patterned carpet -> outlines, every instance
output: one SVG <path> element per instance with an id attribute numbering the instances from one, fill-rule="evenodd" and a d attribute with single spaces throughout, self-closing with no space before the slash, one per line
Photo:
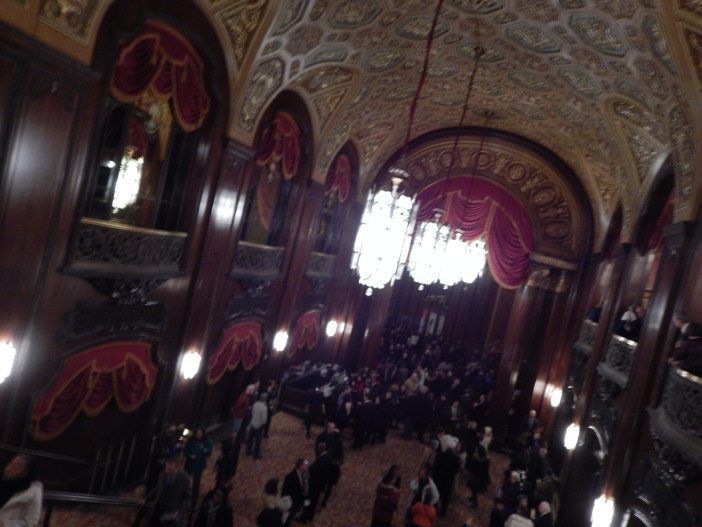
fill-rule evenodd
<path id="1" fill-rule="evenodd" d="M 312 526 L 317 527 L 366 527 L 370 524 L 375 488 L 382 472 L 391 464 L 400 464 L 403 484 L 403 494 L 393 526 L 401 526 L 408 497 L 408 483 L 414 476 L 422 457 L 424 446 L 416 441 L 402 440 L 392 431 L 386 444 L 369 446 L 360 451 L 351 450 L 347 441 L 346 456 L 341 478 L 325 509 L 319 509 Z M 278 477 L 281 481 L 299 457 L 314 458 L 314 434 L 306 440 L 302 421 L 282 413 L 276 415 L 271 425 L 270 436 L 262 448 L 262 460 L 256 461 L 242 454 L 230 499 L 235 511 L 235 527 L 255 527 L 255 519 L 262 505 L 261 495 L 265 481 L 272 477 Z M 478 526 L 487 526 L 496 483 L 480 501 L 480 509 L 474 510 L 467 507 L 467 489 L 461 484 L 451 503 L 447 517 L 438 519 L 434 527 L 459 527 L 470 513 L 476 518 Z M 115 527 L 131 524 L 132 514 L 123 510 L 114 509 L 97 514 L 75 511 L 55 511 L 50 525 L 70 527 L 78 526 Z M 491 453 L 493 482 L 500 482 L 507 464 L 507 457 Z M 211 468 L 217 456 L 215 452 L 203 477 L 202 488 L 204 493 L 214 485 L 214 472 Z M 130 497 L 139 496 L 141 489 L 137 489 Z"/>

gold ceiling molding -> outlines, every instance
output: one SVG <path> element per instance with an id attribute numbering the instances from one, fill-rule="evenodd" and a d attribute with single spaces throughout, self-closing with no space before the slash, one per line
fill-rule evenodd
<path id="1" fill-rule="evenodd" d="M 702 127 L 702 7 L 698 0 L 448 0 L 439 19 L 427 84 L 420 100 L 413 136 L 454 125 L 472 65 L 473 38 L 476 33 L 487 52 L 477 78 L 469 124 L 483 125 L 475 110 L 489 108 L 499 113 L 490 126 L 538 142 L 564 159 L 583 181 L 599 219 L 609 216 L 614 189 L 625 189 L 625 225 L 629 225 L 642 204 L 635 191 L 650 159 L 674 146 L 683 187 L 693 191 L 676 206 L 676 219 L 691 219 L 702 182 L 702 168 L 694 163 L 695 146 Z M 348 124 L 347 136 L 356 139 L 362 164 L 360 173 L 371 177 L 397 147 L 405 130 L 407 109 L 419 76 L 434 3 L 416 0 L 192 0 L 211 18 L 230 68 L 230 136 L 250 146 L 257 123 L 271 100 L 283 89 L 293 89 L 304 98 L 323 131 L 315 136 L 315 168 L 325 164 L 327 135 Z M 111 0 L 5 0 L 0 18 L 78 60 L 89 64 L 97 29 Z M 623 96 L 632 106 L 613 113 L 607 101 Z M 347 90 L 337 105 L 332 94 Z M 368 187 L 368 181 L 360 181 L 359 188 Z"/>

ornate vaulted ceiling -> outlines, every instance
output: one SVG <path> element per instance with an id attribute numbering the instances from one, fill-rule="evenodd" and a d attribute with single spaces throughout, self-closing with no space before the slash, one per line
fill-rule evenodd
<path id="1" fill-rule="evenodd" d="M 562 157 L 579 176 L 594 206 L 599 232 L 620 199 L 624 207 L 625 228 L 630 230 L 651 181 L 651 171 L 671 152 L 676 170 L 678 219 L 693 216 L 701 178 L 693 157 L 702 129 L 700 86 L 702 79 L 702 0 L 446 0 L 438 23 L 427 83 L 419 103 L 413 137 L 457 123 L 473 61 L 473 46 L 477 39 L 487 50 L 478 73 L 468 124 L 486 126 L 518 134 L 540 143 Z M 258 122 L 268 103 L 283 89 L 293 89 L 306 100 L 315 124 L 315 178 L 322 179 L 334 154 L 348 138 L 358 146 L 364 180 L 368 185 L 379 169 L 402 144 L 408 107 L 416 88 L 436 0 L 198 0 L 216 27 L 231 67 L 232 111 L 230 134 L 250 145 Z M 83 60 L 89 60 L 91 41 L 109 0 L 0 0 L 10 8 L 1 16 Z M 486 110 L 495 115 L 487 123 Z"/>

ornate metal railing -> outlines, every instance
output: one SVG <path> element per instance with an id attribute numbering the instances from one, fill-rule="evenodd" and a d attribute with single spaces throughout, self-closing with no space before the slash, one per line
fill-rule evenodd
<path id="1" fill-rule="evenodd" d="M 311 252 L 305 275 L 309 278 L 313 278 L 332 279 L 337 259 L 337 255 L 315 252 Z"/>
<path id="2" fill-rule="evenodd" d="M 591 347 L 594 343 L 597 335 L 598 323 L 594 322 L 590 320 L 585 320 L 581 328 L 579 335 L 578 341 Z"/>
<path id="3" fill-rule="evenodd" d="M 67 270 L 72 273 L 97 276 L 126 277 L 147 277 L 151 276 L 166 277 L 182 274 L 181 268 L 188 234 L 180 232 L 171 232 L 141 228 L 114 222 L 83 217 L 78 224 L 69 256 Z"/>
<path id="4" fill-rule="evenodd" d="M 229 274 L 233 278 L 254 280 L 261 281 L 271 281 L 280 276 L 282 267 L 284 251 L 284 247 L 271 246 L 243 241 L 238 241 L 231 269 Z"/>
<path id="5" fill-rule="evenodd" d="M 617 335 L 612 335 L 608 343 L 606 352 L 605 361 L 598 365 L 598 372 L 603 376 L 617 383 L 623 388 L 627 385 L 634 361 L 637 347 L 637 343 Z"/>
<path id="6" fill-rule="evenodd" d="M 686 432 L 702 438 L 702 378 L 698 377 L 678 368 L 672 368 L 668 373 L 662 400 L 662 406 L 670 420 Z"/>
<path id="7" fill-rule="evenodd" d="M 643 512 L 647 518 L 653 520 L 655 527 L 695 527 L 695 521 L 694 514 L 676 489 L 665 483 L 665 477 L 661 477 L 662 468 L 650 462 L 646 468 L 645 475 L 638 488 L 636 494 L 637 499 L 642 505 Z"/>

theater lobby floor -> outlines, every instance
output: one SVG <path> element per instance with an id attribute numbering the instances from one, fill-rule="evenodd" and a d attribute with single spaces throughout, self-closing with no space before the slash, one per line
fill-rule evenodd
<path id="1" fill-rule="evenodd" d="M 418 442 L 400 439 L 397 433 L 391 431 L 386 444 L 369 446 L 360 451 L 353 451 L 346 441 L 346 460 L 342 470 L 342 477 L 326 507 L 319 509 L 312 526 L 317 527 L 365 527 L 369 525 L 376 486 L 382 472 L 392 464 L 398 464 L 401 468 L 403 486 L 399 509 L 393 525 L 401 527 L 408 496 L 408 486 L 420 463 L 425 447 Z M 314 458 L 314 434 L 306 440 L 301 420 L 284 413 L 274 416 L 269 437 L 262 447 L 263 460 L 255 461 L 242 453 L 230 500 L 235 510 L 235 527 L 256 527 L 255 519 L 262 506 L 262 491 L 265 481 L 277 476 L 281 481 L 299 457 Z M 493 483 L 487 493 L 481 497 L 479 510 L 471 510 L 467 504 L 468 489 L 462 483 L 454 496 L 447 517 L 437 519 L 435 527 L 457 527 L 464 522 L 468 514 L 474 514 L 478 526 L 487 526 L 492 502 L 508 462 L 505 456 L 492 453 L 491 458 L 491 475 Z M 117 508 L 111 510 L 103 509 L 100 514 L 93 514 L 88 511 L 69 510 L 54 510 L 52 524 L 67 527 L 113 527 L 131 525 L 134 514 Z M 211 457 L 202 481 L 203 493 L 213 487 L 215 474 L 213 466 L 218 454 L 218 447 Z M 140 487 L 127 497 L 139 496 L 142 491 Z"/>

